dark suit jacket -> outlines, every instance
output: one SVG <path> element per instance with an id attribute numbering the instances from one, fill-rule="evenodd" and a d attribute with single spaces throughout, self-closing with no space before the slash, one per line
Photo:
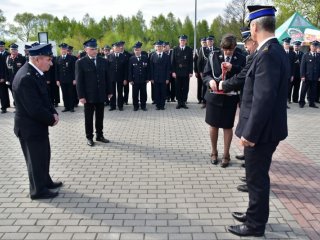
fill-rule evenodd
<path id="1" fill-rule="evenodd" d="M 236 134 L 239 138 L 242 136 L 249 141 L 257 144 L 261 143 L 276 142 L 280 141 L 286 138 L 288 133 L 287 124 L 287 100 L 289 72 L 289 65 L 285 51 L 276 38 L 272 38 L 265 43 L 258 51 L 247 73 L 244 88 L 239 118 L 239 122 L 236 129 Z"/>
<path id="2" fill-rule="evenodd" d="M 203 81 L 205 85 L 209 88 L 209 82 L 213 79 L 217 80 L 217 85 L 221 79 L 219 78 L 222 73 L 221 67 L 221 63 L 225 61 L 224 56 L 222 51 L 217 52 L 213 52 L 210 56 L 212 60 L 213 65 L 212 67 L 210 59 L 208 60 L 205 68 L 203 74 Z M 207 91 L 205 97 L 208 103 L 214 104 L 218 106 L 232 106 L 239 101 L 239 96 L 229 96 L 210 93 L 211 92 Z M 226 79 L 230 78 L 236 74 L 240 73 L 246 62 L 245 58 L 241 53 L 234 52 L 230 62 L 232 65 L 232 70 L 226 74 Z M 214 74 L 212 71 L 213 68 Z"/>
<path id="3" fill-rule="evenodd" d="M 57 114 L 57 113 L 50 101 L 45 78 L 39 74 L 37 70 L 28 63 L 25 63 L 22 68 L 18 71 L 13 81 L 13 95 L 16 107 L 14 126 L 14 131 L 16 136 L 26 140 L 48 138 L 48 126 L 52 126 L 55 121 L 53 114 Z"/>
<path id="4" fill-rule="evenodd" d="M 255 54 L 249 54 L 247 58 L 245 67 L 243 68 L 239 74 L 235 75 L 232 77 L 223 81 L 222 86 L 224 92 L 227 93 L 233 91 L 242 91 L 244 85 L 247 72 L 249 69 L 252 63 Z"/>
<path id="5" fill-rule="evenodd" d="M 288 57 L 289 65 L 289 69 L 290 77 L 293 76 L 294 76 L 294 74 L 295 68 L 294 70 L 295 64 L 294 66 L 295 60 L 295 54 L 291 49 L 288 54 L 286 52 L 287 59 Z"/>
<path id="6" fill-rule="evenodd" d="M 56 81 L 60 81 L 60 83 L 72 83 L 73 80 L 75 80 L 75 65 L 76 59 L 72 56 L 67 54 L 65 59 L 62 58 L 62 56 L 58 56 L 56 59 L 55 66 L 56 74 Z"/>
<path id="7" fill-rule="evenodd" d="M 320 56 L 316 54 L 318 56 L 314 57 L 313 58 L 311 52 L 304 54 L 301 61 L 300 72 L 301 78 L 304 77 L 306 81 L 318 81 L 318 80 L 320 76 Z"/>
<path id="8" fill-rule="evenodd" d="M 146 55 L 141 55 L 140 60 L 139 62 L 136 56 L 131 56 L 129 60 L 128 77 L 128 81 L 131 82 L 133 81 L 135 83 L 146 83 L 147 80 L 149 80 L 149 61 Z"/>
<path id="9" fill-rule="evenodd" d="M 162 83 L 170 79 L 170 59 L 168 54 L 163 53 L 161 58 L 160 60 L 157 53 L 155 53 L 151 55 L 150 60 L 150 80 L 154 80 L 155 83 Z"/>
<path id="10" fill-rule="evenodd" d="M 25 57 L 24 57 L 20 54 L 18 54 L 14 59 L 9 55 L 8 55 L 6 60 L 7 68 L 6 67 L 7 73 L 6 72 L 7 77 L 7 81 L 8 81 L 12 84 L 14 78 L 19 69 L 24 65 L 26 61 Z"/>
<path id="11" fill-rule="evenodd" d="M 6 79 L 6 73 L 7 71 L 6 72 L 7 65 L 6 67 L 6 62 L 7 56 L 10 54 L 6 51 L 4 51 L 3 54 L 0 54 L 0 79 Z"/>
<path id="12" fill-rule="evenodd" d="M 112 91 L 111 86 L 111 82 L 108 76 L 108 65 L 106 59 L 96 56 L 96 65 L 87 55 L 76 62 L 75 69 L 76 86 L 79 99 L 85 98 L 88 103 L 103 103 L 107 97 L 107 94 L 111 94 Z"/>
<path id="13" fill-rule="evenodd" d="M 300 52 L 298 54 L 294 53 L 295 54 L 294 63 L 294 78 L 296 79 L 300 79 L 300 67 L 303 54 L 304 55 L 302 51 L 298 51 Z"/>
<path id="14" fill-rule="evenodd" d="M 171 68 L 172 72 L 175 72 L 178 77 L 186 77 L 193 73 L 193 51 L 189 46 L 185 46 L 184 51 L 181 51 L 180 47 L 177 47 L 173 48 L 173 51 L 171 57 Z"/>
<path id="15" fill-rule="evenodd" d="M 203 73 L 205 67 L 208 59 L 211 52 L 210 49 L 207 47 L 202 47 L 200 48 L 199 49 L 199 56 L 197 62 L 197 68 L 199 72 L 199 73 Z M 213 46 L 213 52 L 221 51 L 219 49 Z"/>
<path id="16" fill-rule="evenodd" d="M 110 78 L 112 82 L 123 82 L 124 80 L 128 80 L 128 56 L 124 54 L 119 54 L 119 56 L 120 57 L 116 58 L 114 53 L 113 53 L 111 54 L 110 54 L 108 59 L 109 73 L 109 78 Z"/>

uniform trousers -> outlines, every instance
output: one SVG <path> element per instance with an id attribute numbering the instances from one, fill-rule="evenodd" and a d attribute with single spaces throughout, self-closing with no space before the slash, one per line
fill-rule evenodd
<path id="1" fill-rule="evenodd" d="M 129 84 L 125 85 L 124 84 L 123 90 L 124 88 L 124 96 L 123 94 L 124 98 L 123 96 L 124 100 L 123 98 L 124 103 L 128 103 L 129 93 Z"/>
<path id="2" fill-rule="evenodd" d="M 184 77 L 178 76 L 177 75 L 176 82 L 176 97 L 178 101 L 178 103 L 182 104 L 187 102 L 188 95 L 189 89 L 189 83 L 190 79 L 189 76 Z"/>
<path id="3" fill-rule="evenodd" d="M 34 140 L 28 140 L 21 138 L 19 138 L 21 146 L 25 159 L 27 167 L 29 179 L 30 187 L 29 185 L 30 191 L 30 195 L 33 196 L 41 193 L 45 189 L 46 189 L 48 185 L 52 184 L 52 180 L 49 174 L 50 162 L 51 153 L 50 146 L 49 137 L 45 137 L 47 138 L 42 138 Z"/>
<path id="4" fill-rule="evenodd" d="M 8 87 L 5 82 L 1 83 L 0 84 L 0 98 L 1 108 L 2 110 L 6 110 L 9 106 L 10 108 L 10 103 L 9 96 Z"/>
<path id="5" fill-rule="evenodd" d="M 140 100 L 141 108 L 145 108 L 146 107 L 147 95 L 147 88 L 146 90 L 147 85 L 145 81 L 144 83 L 135 83 L 132 85 L 132 89 L 133 103 L 134 107 L 137 108 L 139 107 L 139 92 L 140 94 Z"/>
<path id="6" fill-rule="evenodd" d="M 110 102 L 110 106 L 111 108 L 115 108 L 116 107 L 116 103 L 117 101 L 118 108 L 123 108 L 124 101 L 124 97 L 123 93 L 124 87 L 123 82 L 112 82 L 112 92 L 113 96 L 111 98 Z"/>
<path id="7" fill-rule="evenodd" d="M 302 81 L 302 83 L 300 95 L 299 103 L 304 105 L 305 103 L 305 98 L 307 93 L 308 93 L 308 97 L 309 105 L 313 105 L 315 101 L 316 96 L 317 84 L 318 81 L 314 81 L 304 80 L 306 81 Z"/>
<path id="8" fill-rule="evenodd" d="M 246 214 L 246 220 L 245 224 L 250 228 L 255 230 L 264 232 L 266 224 L 268 220 L 269 214 L 269 202 L 270 184 L 269 171 L 272 159 L 272 156 L 279 142 L 271 142 L 269 143 L 265 143 L 257 144 L 253 147 L 245 147 L 244 150 L 246 171 L 246 175 L 249 197 L 249 205 Z"/>
<path id="9" fill-rule="evenodd" d="M 85 124 L 86 138 L 88 139 L 92 139 L 93 137 L 93 118 L 95 112 L 95 121 L 96 137 L 102 137 L 103 135 L 103 129 L 104 109 L 104 104 L 103 102 L 101 103 L 86 103 L 84 104 Z"/>
<path id="10" fill-rule="evenodd" d="M 163 108 L 165 106 L 166 94 L 166 83 L 164 82 L 155 82 L 154 85 L 154 91 L 155 103 L 157 108 Z"/>
<path id="11" fill-rule="evenodd" d="M 64 107 L 68 110 L 74 109 L 74 85 L 71 83 L 61 83 L 62 95 L 63 95 Z"/>
<path id="12" fill-rule="evenodd" d="M 175 84 L 176 86 L 175 80 L 174 78 L 170 78 L 170 81 L 168 85 L 167 83 L 167 99 L 171 99 L 172 101 L 175 100 L 176 94 L 176 88 Z"/>
<path id="13" fill-rule="evenodd" d="M 292 99 L 293 102 L 298 102 L 299 98 L 299 94 L 301 78 L 299 77 L 294 77 L 294 79 L 291 83 L 290 85 L 289 83 L 289 94 L 288 99 L 290 103 L 291 99 Z"/>

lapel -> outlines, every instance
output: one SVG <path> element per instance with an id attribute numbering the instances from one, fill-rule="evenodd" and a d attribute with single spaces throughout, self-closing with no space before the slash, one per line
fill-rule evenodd
<path id="1" fill-rule="evenodd" d="M 96 66 L 92 60 L 90 59 L 88 55 L 86 55 L 87 60 L 91 66 L 94 66 L 92 67 L 96 68 Z M 97 62 L 97 57 L 96 59 L 96 64 Z"/>

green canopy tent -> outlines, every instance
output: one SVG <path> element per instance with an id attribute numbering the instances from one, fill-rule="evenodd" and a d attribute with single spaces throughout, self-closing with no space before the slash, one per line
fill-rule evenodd
<path id="1" fill-rule="evenodd" d="M 320 30 L 311 24 L 310 22 L 297 12 L 295 12 L 292 16 L 279 27 L 276 30 L 275 35 L 280 42 L 285 38 L 288 37 L 292 38 L 291 42 L 298 41 L 304 42 L 305 41 L 309 42 L 310 38 L 316 40 L 319 33 L 320 35 Z M 312 36 L 310 36 L 311 33 Z"/>

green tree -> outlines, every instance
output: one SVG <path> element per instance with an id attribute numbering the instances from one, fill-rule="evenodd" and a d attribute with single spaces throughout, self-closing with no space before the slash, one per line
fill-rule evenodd
<path id="1" fill-rule="evenodd" d="M 37 28 L 38 20 L 36 16 L 34 14 L 25 12 L 25 13 L 20 14 L 16 14 L 15 18 L 14 16 L 14 21 L 19 24 L 18 25 L 17 27 L 11 24 L 10 31 L 12 34 L 16 34 L 20 40 L 21 39 L 23 41 L 29 41 L 30 37 L 35 37 L 37 33 Z"/>
<path id="2" fill-rule="evenodd" d="M 6 19 L 4 15 L 3 16 L 3 12 L 0 8 L 0 36 L 2 37 L 5 33 L 6 32 L 5 29 L 5 25 Z"/>

